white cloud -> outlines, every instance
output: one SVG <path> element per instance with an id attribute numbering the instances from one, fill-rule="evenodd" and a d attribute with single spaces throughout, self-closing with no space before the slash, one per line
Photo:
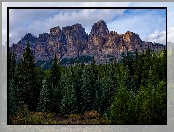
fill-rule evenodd
<path id="1" fill-rule="evenodd" d="M 2 2 L 2 20 L 3 18 L 2 25 L 2 31 L 3 29 L 2 38 L 2 44 L 5 44 L 7 36 L 7 7 L 93 7 L 108 7 L 106 6 L 115 7 L 126 7 L 131 3 L 129 2 Z M 18 37 L 15 41 L 19 41 L 17 40 L 20 39 L 21 36 L 17 36 L 21 33 L 16 33 L 23 25 L 27 25 L 28 23 L 27 17 L 28 18 L 32 21 L 34 17 L 35 16 L 37 15 L 35 11 L 29 13 L 31 14 L 29 15 L 26 14 L 30 12 L 25 12 L 25 14 L 22 12 L 15 13 L 11 12 L 9 13 L 12 13 L 11 20 L 12 21 L 10 31 L 11 34 L 15 36 L 12 37 L 11 35 L 10 39 Z M 54 12 L 49 12 L 45 10 L 46 11 L 42 11 L 42 14 L 45 14 L 43 15 L 38 15 L 39 18 L 42 19 L 41 24 L 43 26 L 45 25 L 43 21 L 47 18 L 46 17 L 48 18 L 48 15 L 52 14 L 52 15 L 56 13 Z M 56 24 L 56 21 L 50 19 L 50 24 L 53 24 L 54 26 L 58 26 L 60 22 Z M 49 31 L 50 26 L 48 25 L 42 28 L 45 28 L 45 30 Z M 68 25 L 70 25 L 74 24 L 73 21 L 70 20 Z M 57 19 L 56 17 L 52 16 L 52 19 Z M 86 20 L 82 20 L 80 21 L 84 21 L 83 23 L 85 23 L 85 21 Z M 66 25 L 63 25 L 63 21 L 62 23 L 62 27 Z M 39 31 L 37 32 L 41 31 L 41 30 L 37 28 Z M 33 24 L 34 26 L 34 23 L 30 24 L 32 25 Z M 89 22 L 91 21 L 86 21 Z M 81 15 L 83 15 L 82 13 Z M 59 25 L 61 26 L 61 24 Z M 53 27 L 52 25 L 51 27 Z M 89 28 L 88 26 L 87 28 Z"/>
<path id="2" fill-rule="evenodd" d="M 147 36 L 146 41 L 151 42 L 159 43 L 164 44 L 166 44 L 166 31 L 155 31 L 155 32 Z"/>
<path id="3" fill-rule="evenodd" d="M 165 18 L 163 18 L 160 16 L 156 14 L 157 13 L 153 11 L 145 13 L 142 14 L 142 12 L 140 13 L 138 9 L 135 13 L 130 14 L 126 15 L 128 16 L 120 17 L 117 19 L 108 24 L 109 31 L 110 30 L 116 31 L 119 34 L 123 34 L 128 31 L 134 32 L 134 33 L 138 34 L 143 41 L 145 41 L 147 36 L 152 33 L 156 31 L 156 30 L 160 30 L 161 31 L 165 30 L 166 26 L 164 23 Z"/>
<path id="4" fill-rule="evenodd" d="M 143 19 L 138 20 L 138 18 L 136 19 L 135 20 L 136 16 L 132 16 L 132 18 L 127 18 L 128 22 L 119 21 L 111 22 L 115 14 L 116 15 L 121 16 L 124 11 L 122 10 L 115 12 L 108 10 L 99 11 L 95 10 L 88 10 L 78 11 L 72 10 L 68 12 L 64 10 L 60 13 L 61 12 L 57 10 L 55 11 L 49 11 L 47 10 L 43 11 L 39 11 L 37 12 L 33 10 L 33 11 L 29 10 L 31 11 L 25 12 L 26 13 L 20 12 L 16 13 L 12 11 L 11 13 L 12 13 L 11 19 L 12 21 L 10 31 L 11 36 L 10 39 L 16 43 L 17 42 L 28 32 L 33 33 L 37 37 L 40 33 L 49 32 L 50 28 L 57 26 L 63 27 L 72 25 L 76 23 L 80 23 L 85 29 L 88 33 L 89 33 L 93 24 L 99 20 L 104 19 L 107 23 L 109 30 L 113 30 L 118 32 L 119 33 L 125 33 L 127 30 L 132 31 L 140 35 L 141 39 L 143 39 L 143 40 L 147 38 L 147 34 L 151 34 L 143 30 L 139 30 L 136 26 L 138 27 L 136 23 L 139 21 L 138 25 L 142 25 L 145 29 L 149 28 L 148 25 L 152 19 L 153 18 L 146 19 L 146 21 L 143 21 Z M 32 6 L 38 7 L 40 6 L 45 7 L 43 6 L 50 7 L 54 7 L 58 6 L 63 7 L 67 6 L 68 7 L 79 7 L 77 6 L 84 7 L 93 7 L 91 6 L 98 7 L 110 7 L 116 7 L 121 6 L 119 7 L 135 6 L 135 7 L 139 6 L 143 7 L 144 6 L 167 6 L 168 8 L 168 27 L 172 27 L 174 20 L 173 16 L 174 10 L 172 7 L 173 4 L 169 3 L 167 4 L 163 2 L 163 3 L 150 2 L 142 3 L 132 2 L 134 3 L 124 2 L 75 2 L 71 3 L 61 2 L 34 2 L 36 3 L 30 2 L 3 2 L 2 5 L 2 15 L 3 19 L 2 24 L 2 31 L 3 29 L 2 36 L 2 44 L 4 44 L 6 40 L 6 23 L 7 25 L 6 18 L 6 7 L 9 6 L 14 7 L 27 6 L 34 7 Z M 161 25 L 157 23 L 158 24 L 150 24 L 152 25 L 150 26 L 155 28 L 151 29 L 151 33 L 155 31 L 157 26 Z M 172 37 L 169 38 L 172 34 L 173 29 L 170 30 L 172 31 L 168 30 L 168 32 L 168 40 L 172 40 L 173 43 Z M 29 23 L 28 19 L 30 19 L 32 23 Z M 133 26 L 128 26 L 132 24 L 136 24 Z M 156 21 L 160 21 L 160 19 L 156 19 Z M 41 13 L 45 15 L 40 15 Z M 142 18 L 145 17 L 146 16 L 142 16 Z M 163 31 L 164 29 L 163 30 L 159 30 L 159 31 Z M 35 19 L 36 17 L 37 15 L 37 19 Z M 93 15 L 90 14 L 92 13 Z"/>
<path id="5" fill-rule="evenodd" d="M 96 10 L 86 9 L 84 10 L 75 10 L 71 12 L 68 10 L 59 11 L 59 12 L 55 14 L 51 17 L 47 17 L 39 19 L 37 19 L 37 16 L 45 13 L 45 11 L 43 12 L 42 13 L 39 9 L 39 12 L 35 10 L 35 13 L 32 9 L 31 12 L 28 9 L 26 15 L 25 13 L 21 15 L 20 14 L 21 14 L 21 10 L 17 10 L 17 12 L 16 14 L 16 10 L 13 10 L 13 12 L 11 12 L 10 27 L 10 33 L 12 34 L 16 34 L 15 37 L 16 38 L 17 36 L 18 40 L 14 42 L 14 40 L 10 40 L 10 46 L 12 43 L 16 43 L 27 33 L 24 31 L 28 30 L 28 31 L 36 36 L 44 32 L 49 32 L 50 28 L 58 26 L 60 26 L 60 28 L 67 26 L 70 26 L 74 24 L 79 23 L 86 29 L 86 32 L 90 33 L 91 28 L 94 23 L 100 20 L 103 20 L 103 17 L 106 22 L 107 22 L 111 21 L 116 15 L 118 16 L 122 14 L 123 14 L 124 10 L 107 10 L 101 9 Z M 21 31 L 21 29 L 25 29 L 22 31 L 23 35 L 21 33 L 16 33 L 17 30 L 17 32 Z M 36 20 L 34 22 L 30 21 L 34 18 L 36 18 Z M 27 23 L 29 23 L 27 27 L 26 28 Z M 13 39 L 14 37 L 12 37 L 9 39 Z M 21 21 L 24 19 L 24 20 L 22 23 Z M 50 11 L 48 12 L 52 12 L 54 11 Z M 20 12 L 19 14 L 18 13 L 19 12 Z"/>

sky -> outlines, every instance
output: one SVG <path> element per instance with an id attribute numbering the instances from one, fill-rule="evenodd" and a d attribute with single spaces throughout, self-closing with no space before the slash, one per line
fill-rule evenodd
<path id="1" fill-rule="evenodd" d="M 154 10 L 148 9 L 82 9 L 74 10 L 76 9 L 69 10 L 65 10 L 56 9 L 58 10 L 46 9 L 42 10 L 26 9 L 20 10 L 22 9 L 10 9 L 9 16 L 9 40 L 10 38 L 9 44 L 16 43 L 27 33 L 31 33 L 37 37 L 41 34 L 47 32 L 48 34 L 51 28 L 58 26 L 61 28 L 66 26 L 70 26 L 74 24 L 79 23 L 84 27 L 86 32 L 89 34 L 91 30 L 93 24 L 100 20 L 104 20 L 106 23 L 109 31 L 115 31 L 119 34 L 123 34 L 128 31 L 135 32 L 133 33 L 139 34 L 140 38 L 144 41 L 154 42 L 159 43 L 166 44 L 166 10 L 152 9 Z M 2 23 L 2 44 L 6 43 L 7 33 L 7 13 L 6 7 L 10 6 L 11 7 L 18 7 L 23 6 L 21 7 L 28 6 L 33 7 L 33 6 L 37 7 L 41 6 L 42 7 L 73 7 L 77 6 L 82 7 L 94 7 L 101 6 L 108 7 L 106 6 L 113 7 L 167 7 L 167 42 L 174 42 L 172 38 L 173 38 L 174 34 L 174 9 L 171 7 L 174 7 L 174 3 L 152 2 L 145 2 L 147 3 L 140 2 L 99 2 L 101 3 L 93 2 L 85 2 L 81 3 L 77 2 L 68 3 L 58 2 L 48 2 L 50 3 L 42 2 L 35 3 L 33 2 L 24 2 L 26 3 L 18 2 L 9 2 L 7 3 L 2 3 L 2 16 L 4 21 Z"/>

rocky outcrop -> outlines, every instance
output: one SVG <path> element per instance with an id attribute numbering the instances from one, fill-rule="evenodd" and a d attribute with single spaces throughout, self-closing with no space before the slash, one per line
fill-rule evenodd
<path id="1" fill-rule="evenodd" d="M 71 26 L 67 26 L 62 28 L 61 30 L 59 26 L 50 29 L 50 33 L 45 33 L 41 34 L 40 33 L 38 38 L 33 35 L 30 33 L 26 34 L 17 44 L 13 44 L 10 48 L 10 50 L 13 50 L 16 54 L 16 58 L 17 60 L 21 58 L 22 56 L 23 51 L 28 42 L 28 40 L 30 41 L 31 49 L 34 55 L 35 59 L 35 61 L 42 60 L 48 60 L 53 58 L 55 53 L 59 58 L 73 58 L 83 56 L 94 56 L 98 61 L 102 60 L 104 56 L 108 55 L 116 57 L 118 60 L 121 56 L 120 55 L 124 52 L 132 52 L 136 50 L 136 49 L 140 51 L 144 50 L 148 47 L 151 49 L 157 50 L 161 50 L 166 46 L 161 44 L 149 42 L 142 41 L 139 36 L 139 35 L 132 32 L 128 31 L 124 34 L 118 34 L 117 32 L 113 31 L 109 31 L 106 24 L 103 20 L 99 21 L 93 25 L 91 31 L 89 35 L 87 34 L 81 24 L 78 23 Z"/>
<path id="2" fill-rule="evenodd" d="M 21 59 L 23 56 L 23 52 L 25 48 L 25 46 L 20 44 L 12 44 L 11 48 L 10 46 L 10 50 L 11 50 L 15 53 L 16 59 L 17 60 Z"/>
<path id="3" fill-rule="evenodd" d="M 64 56 L 65 57 L 69 58 L 73 57 L 77 57 L 81 56 L 83 51 L 87 48 L 88 39 L 88 35 L 86 34 L 85 29 L 81 26 L 82 25 L 77 23 L 77 24 L 71 26 L 63 27 L 62 30 L 66 37 L 67 43 L 67 51 Z"/>
<path id="4" fill-rule="evenodd" d="M 87 52 L 92 55 L 95 54 L 100 54 L 100 53 L 104 47 L 107 40 L 107 37 L 109 33 L 109 31 L 106 24 L 103 20 L 98 21 L 100 22 L 94 23 L 94 25 L 92 27 L 91 31 L 89 35 L 88 44 L 88 48 L 86 52 Z"/>
<path id="5" fill-rule="evenodd" d="M 39 34 L 39 37 L 37 39 L 37 43 L 40 44 L 44 45 L 47 44 L 48 41 L 50 37 L 51 36 L 47 33 L 42 33 L 44 34 Z"/>
<path id="6" fill-rule="evenodd" d="M 37 45 L 37 37 L 33 35 L 30 33 L 26 34 L 17 44 L 19 44 L 25 46 L 27 45 L 29 39 L 30 42 L 30 44 L 33 48 L 34 47 Z"/>

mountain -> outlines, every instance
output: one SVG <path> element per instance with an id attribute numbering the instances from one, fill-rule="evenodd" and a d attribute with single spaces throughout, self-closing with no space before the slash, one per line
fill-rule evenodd
<path id="1" fill-rule="evenodd" d="M 128 52 L 133 52 L 137 49 L 140 53 L 148 47 L 151 49 L 159 51 L 164 49 L 165 45 L 157 43 L 147 42 L 141 40 L 138 34 L 128 31 L 124 34 L 119 34 L 114 31 L 109 31 L 106 24 L 102 19 L 92 26 L 91 31 L 89 35 L 85 32 L 85 28 L 83 28 L 81 24 L 78 23 L 71 26 L 67 26 L 62 28 L 61 30 L 59 26 L 50 29 L 50 33 L 46 33 L 40 34 L 38 38 L 30 33 L 26 34 L 17 44 L 12 44 L 10 50 L 14 51 L 16 55 L 17 60 L 21 58 L 28 41 L 30 41 L 30 46 L 35 58 L 36 62 L 40 60 L 44 61 L 51 60 L 54 56 L 55 52 L 60 59 L 69 58 L 78 58 L 82 56 L 94 56 L 98 64 L 99 63 L 108 62 L 111 57 L 115 57 L 120 60 L 122 54 Z M 109 58 L 105 57 L 109 55 Z"/>

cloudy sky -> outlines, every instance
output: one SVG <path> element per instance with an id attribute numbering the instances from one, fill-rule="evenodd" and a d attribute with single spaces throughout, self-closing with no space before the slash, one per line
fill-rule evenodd
<path id="1" fill-rule="evenodd" d="M 60 28 L 67 26 L 70 26 L 76 23 L 80 23 L 85 29 L 87 33 L 90 33 L 91 28 L 93 24 L 100 20 L 104 20 L 108 27 L 109 31 L 115 31 L 121 35 L 127 31 L 135 32 L 133 33 L 139 34 L 140 38 L 145 41 L 157 42 L 165 44 L 166 38 L 166 14 L 165 10 L 153 9 L 154 10 L 146 9 L 126 9 L 122 10 L 118 9 L 86 9 L 70 10 L 36 9 L 38 10 L 30 9 L 26 10 L 26 9 L 20 10 L 22 9 L 10 9 L 9 16 L 9 28 L 10 46 L 12 43 L 16 43 L 27 33 L 31 33 L 37 37 L 42 33 L 49 32 L 52 27 L 60 26 Z M 3 15 L 4 20 L 2 24 L 2 33 L 3 43 L 5 43 L 6 33 L 7 35 L 6 29 L 7 23 L 6 18 L 7 16 L 6 7 L 11 6 L 11 7 L 22 6 L 27 6 L 34 7 L 32 6 L 40 7 L 38 6 L 47 7 L 66 7 L 64 6 L 72 7 L 77 6 L 82 7 L 86 6 L 87 7 L 95 6 L 124 7 L 168 7 L 167 15 L 168 19 L 167 24 L 168 42 L 174 42 L 172 38 L 174 35 L 174 17 L 173 19 L 174 14 L 173 3 L 166 3 L 168 4 L 157 2 L 159 3 L 150 3 L 148 2 L 144 3 L 140 3 L 132 2 L 134 3 L 125 2 L 121 3 L 115 2 L 108 2 L 106 3 L 102 2 L 98 3 L 94 2 L 95 3 L 90 3 L 86 2 L 82 3 L 75 2 L 71 3 L 56 2 L 42 3 L 20 3 L 14 3 L 2 3 L 2 7 Z"/>

